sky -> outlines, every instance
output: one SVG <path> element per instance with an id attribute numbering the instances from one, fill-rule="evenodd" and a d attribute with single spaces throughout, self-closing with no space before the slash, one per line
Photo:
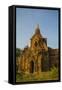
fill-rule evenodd
<path id="1" fill-rule="evenodd" d="M 35 29 L 38 23 L 39 25 L 40 31 L 43 37 L 46 38 L 47 38 L 47 45 L 52 48 L 58 48 L 58 17 L 59 13 L 58 15 L 58 10 L 54 10 L 40 9 L 35 9 L 21 8 L 16 8 L 16 48 L 18 48 L 22 49 L 29 44 L 30 40 L 30 39 L 33 35 L 35 33 Z"/>

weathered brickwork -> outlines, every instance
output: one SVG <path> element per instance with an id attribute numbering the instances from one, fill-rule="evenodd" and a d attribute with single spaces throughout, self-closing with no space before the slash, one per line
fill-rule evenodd
<path id="1" fill-rule="evenodd" d="M 19 58 L 19 62 L 18 71 L 20 72 L 29 73 L 40 72 L 44 71 L 48 71 L 53 65 L 58 66 L 58 59 L 59 61 L 58 56 L 58 49 L 54 49 L 48 48 L 47 43 L 47 39 L 45 38 L 41 35 L 39 26 L 37 26 L 36 30 L 35 28 L 35 33 L 30 40 L 31 40 L 30 43 L 30 47 L 26 46 L 22 52 L 22 54 Z"/>

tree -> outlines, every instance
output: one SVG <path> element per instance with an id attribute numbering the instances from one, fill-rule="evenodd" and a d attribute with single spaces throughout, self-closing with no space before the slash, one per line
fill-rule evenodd
<path id="1" fill-rule="evenodd" d="M 16 57 L 19 57 L 21 54 L 22 52 L 23 51 L 18 48 L 16 48 Z"/>

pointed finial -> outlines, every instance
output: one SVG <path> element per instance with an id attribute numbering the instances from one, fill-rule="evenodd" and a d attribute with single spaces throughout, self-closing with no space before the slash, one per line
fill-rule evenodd
<path id="1" fill-rule="evenodd" d="M 40 33 L 40 31 L 39 24 L 37 24 L 35 31 L 35 33 Z"/>
<path id="2" fill-rule="evenodd" d="M 39 29 L 39 24 L 37 24 L 36 27 L 36 29 Z"/>
<path id="3" fill-rule="evenodd" d="M 39 24 L 37 24 L 37 28 L 39 29 Z"/>

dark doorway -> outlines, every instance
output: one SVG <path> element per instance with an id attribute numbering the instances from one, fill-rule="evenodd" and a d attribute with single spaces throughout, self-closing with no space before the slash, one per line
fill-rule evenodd
<path id="1" fill-rule="evenodd" d="M 30 63 L 30 73 L 33 73 L 34 71 L 34 62 L 32 60 Z"/>

